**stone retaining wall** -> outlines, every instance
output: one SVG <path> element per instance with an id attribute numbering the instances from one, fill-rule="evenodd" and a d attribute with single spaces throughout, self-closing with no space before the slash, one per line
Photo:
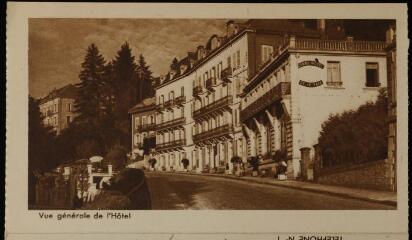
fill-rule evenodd
<path id="1" fill-rule="evenodd" d="M 351 187 L 362 188 L 391 191 L 393 183 L 392 184 L 391 171 L 392 167 L 390 163 L 386 160 L 382 160 L 378 161 L 348 166 L 341 166 L 330 168 L 324 169 L 320 169 L 317 175 L 317 182 L 324 184 L 337 185 Z"/>

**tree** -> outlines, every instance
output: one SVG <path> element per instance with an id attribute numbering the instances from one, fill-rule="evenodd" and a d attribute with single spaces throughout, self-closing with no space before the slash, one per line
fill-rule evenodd
<path id="1" fill-rule="evenodd" d="M 145 98 L 154 96 L 154 91 L 152 81 L 153 81 L 152 72 L 148 69 L 150 68 L 147 64 L 142 54 L 140 54 L 139 57 L 137 72 L 138 80 L 138 85 L 137 87 L 139 91 L 138 92 L 138 98 L 137 102 L 141 102 Z"/>
<path id="2" fill-rule="evenodd" d="M 36 181 L 35 172 L 43 172 L 51 169 L 57 166 L 57 162 L 50 153 L 50 149 L 53 149 L 52 145 L 54 137 L 54 133 L 53 133 L 51 128 L 43 125 L 43 118 L 40 112 L 39 106 L 37 101 L 29 95 L 28 130 L 28 175 L 29 197 L 29 203 L 32 204 L 35 202 L 35 187 Z"/>
<path id="3" fill-rule="evenodd" d="M 322 130 L 319 139 L 319 145 L 322 150 L 323 162 L 325 167 L 331 166 L 380 160 L 387 158 L 387 136 L 388 132 L 387 115 L 387 98 L 386 93 L 383 89 L 380 93 L 376 102 L 368 102 L 362 105 L 355 111 L 347 111 L 340 114 L 331 115 L 327 121 L 322 124 Z"/>
<path id="4" fill-rule="evenodd" d="M 135 63 L 135 58 L 132 54 L 132 52 L 127 42 L 122 45 L 113 62 L 113 69 L 114 99 L 115 105 L 113 113 L 114 113 L 114 126 L 119 132 L 118 139 L 120 144 L 124 146 L 130 147 L 130 131 L 131 133 L 128 111 L 132 106 L 136 104 L 137 98 L 137 76 L 136 72 L 137 66 Z"/>
<path id="5" fill-rule="evenodd" d="M 76 85 L 78 89 L 78 95 L 75 101 L 75 108 L 78 115 L 76 118 L 76 121 L 81 122 L 88 124 L 96 125 L 100 116 L 102 115 L 101 110 L 101 87 L 103 83 L 103 75 L 105 68 L 105 61 L 98 49 L 96 45 L 92 44 L 88 48 L 84 61 L 82 64 L 82 69 L 79 75 L 80 83 Z"/>

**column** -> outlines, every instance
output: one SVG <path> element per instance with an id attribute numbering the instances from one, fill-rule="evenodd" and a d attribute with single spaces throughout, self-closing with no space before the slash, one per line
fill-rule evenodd
<path id="1" fill-rule="evenodd" d="M 233 141 L 228 141 L 227 144 L 227 150 L 226 148 L 227 154 L 227 158 L 226 160 L 229 166 L 229 167 L 230 172 L 233 168 L 233 164 L 231 163 L 231 159 L 233 156 L 233 148 L 234 146 Z"/>

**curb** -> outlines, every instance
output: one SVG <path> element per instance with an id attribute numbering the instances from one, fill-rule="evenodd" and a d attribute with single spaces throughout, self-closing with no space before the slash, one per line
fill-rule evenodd
<path id="1" fill-rule="evenodd" d="M 177 172 L 167 172 L 157 171 L 154 173 L 158 173 L 167 175 L 181 175 L 204 176 L 208 176 L 218 178 L 230 179 L 235 180 L 246 182 L 261 184 L 270 186 L 274 186 L 292 189 L 302 190 L 302 191 L 326 194 L 333 196 L 349 198 L 357 200 L 361 200 L 371 202 L 393 206 L 397 206 L 397 200 L 382 200 L 361 196 L 345 193 L 336 192 L 322 189 L 316 189 L 290 185 L 280 184 L 276 182 L 267 182 L 257 181 L 253 179 L 244 178 L 225 175 L 220 175 L 204 173 Z"/>

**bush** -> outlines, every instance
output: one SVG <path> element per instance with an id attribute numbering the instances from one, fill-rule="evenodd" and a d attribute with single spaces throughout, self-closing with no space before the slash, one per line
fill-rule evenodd
<path id="1" fill-rule="evenodd" d="M 184 167 L 184 169 L 188 169 L 187 168 L 189 165 L 189 160 L 185 158 L 181 160 L 182 163 Z"/>
<path id="2" fill-rule="evenodd" d="M 231 163 L 236 164 L 238 164 L 242 162 L 242 159 L 238 156 L 233 156 L 231 159 Z"/>
<path id="3" fill-rule="evenodd" d="M 116 144 L 111 148 L 105 156 L 103 160 L 103 165 L 106 166 L 110 164 L 114 167 L 112 168 L 118 170 L 124 168 L 125 165 L 127 160 L 127 152 L 125 148 L 123 146 Z"/>
<path id="4" fill-rule="evenodd" d="M 154 167 L 157 162 L 157 160 L 153 158 L 150 158 L 152 159 L 148 159 L 150 160 L 148 161 L 151 167 L 154 168 Z"/>
<path id="5" fill-rule="evenodd" d="M 250 166 L 251 164 L 252 170 L 253 171 L 258 171 L 259 161 L 260 160 L 256 157 L 250 157 L 249 162 Z"/>
<path id="6" fill-rule="evenodd" d="M 346 164 L 372 161 L 385 159 L 387 156 L 387 136 L 388 132 L 387 115 L 387 100 L 386 91 L 381 91 L 375 103 L 369 102 L 361 106 L 355 111 L 348 111 L 335 115 L 331 115 L 327 121 L 322 124 L 322 130 L 318 139 L 324 166 L 327 167 Z"/>
<path id="7" fill-rule="evenodd" d="M 79 158 L 87 158 L 87 159 L 91 157 L 99 154 L 100 151 L 98 142 L 96 141 L 91 139 L 87 139 L 83 141 L 78 145 L 76 147 L 76 153 Z"/>

